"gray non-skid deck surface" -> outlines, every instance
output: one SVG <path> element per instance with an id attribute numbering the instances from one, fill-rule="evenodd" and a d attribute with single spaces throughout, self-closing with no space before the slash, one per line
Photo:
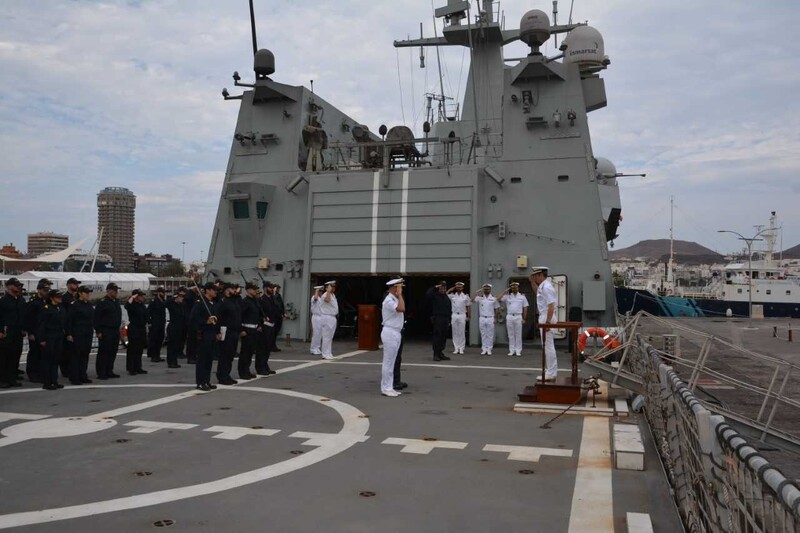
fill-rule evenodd
<path id="1" fill-rule="evenodd" d="M 168 371 L 164 364 L 143 363 L 149 374 L 52 392 L 37 390 L 0 393 L 0 412 L 82 418 L 188 392 L 185 398 L 112 416 L 117 425 L 97 432 L 53 438 L 40 438 L 47 422 L 1 421 L 0 526 L 12 525 L 27 512 L 113 501 L 76 512 L 77 518 L 39 523 L 48 513 L 38 515 L 20 531 L 152 531 L 157 520 L 174 520 L 168 531 L 531 531 L 554 532 L 569 530 L 584 418 L 566 415 L 546 430 L 538 428 L 550 416 L 513 413 L 516 393 L 535 379 L 533 349 L 527 348 L 523 358 L 506 357 L 500 347 L 492 357 L 479 357 L 475 348 L 449 362 L 433 363 L 428 345 L 410 343 L 405 347 L 403 379 L 411 385 L 398 399 L 379 395 L 380 352 L 362 353 L 327 363 L 307 354 L 307 344 L 299 343 L 273 356 L 273 368 L 288 371 L 203 395 L 193 393 L 194 366 Z M 613 528 L 625 532 L 625 512 L 649 513 L 658 531 L 673 531 L 679 528 L 653 446 L 649 443 L 646 472 L 613 472 Z M 350 419 L 349 427 L 366 429 L 367 440 L 339 448 L 330 436 L 321 448 L 294 432 L 338 434 L 345 425 L 340 412 Z M 486 444 L 544 447 L 572 456 L 543 455 L 538 462 L 510 461 L 507 453 L 483 451 Z M 237 439 L 216 438 L 212 426 L 280 430 L 273 435 L 247 435 Z M 405 453 L 402 445 L 383 443 L 389 439 L 414 439 L 433 446 L 454 442 L 457 448 L 436 448 L 426 454 Z M 150 433 L 132 432 L 140 421 L 196 425 L 188 429 L 166 428 Z M 167 491 L 145 498 L 148 505 L 95 514 L 125 506 L 126 497 Z M 19 424 L 29 423 L 31 439 L 3 446 L 3 440 L 20 435 Z M 357 351 L 352 343 L 336 342 L 335 354 Z M 215 481 L 243 474 L 228 491 Z M 199 485 L 206 487 L 203 495 L 174 499 Z M 578 504 L 579 512 L 592 516 L 596 510 Z M 592 531 L 609 531 L 601 520 Z M 176 384 L 168 387 L 142 387 L 146 384 Z M 560 354 L 562 369 L 567 367 L 566 355 Z M 308 361 L 318 364 L 292 369 Z M 289 465 L 285 474 L 275 470 Z M 298 392 L 309 397 L 286 396 Z"/>

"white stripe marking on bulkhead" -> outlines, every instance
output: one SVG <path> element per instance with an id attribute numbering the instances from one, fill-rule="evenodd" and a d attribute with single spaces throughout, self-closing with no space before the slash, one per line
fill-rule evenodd
<path id="1" fill-rule="evenodd" d="M 407 237 L 408 215 L 408 197 L 409 175 L 409 170 L 403 171 L 402 184 L 401 217 L 400 240 L 400 274 L 406 274 L 407 264 Z"/>
<path id="2" fill-rule="evenodd" d="M 378 236 L 378 224 L 379 202 L 380 180 L 380 171 L 373 172 L 372 216 L 371 237 L 371 253 L 370 272 L 373 274 L 377 273 L 377 258 Z"/>

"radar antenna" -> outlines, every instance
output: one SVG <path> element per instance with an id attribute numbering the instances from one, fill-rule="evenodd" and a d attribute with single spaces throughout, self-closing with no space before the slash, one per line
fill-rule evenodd
<path id="1" fill-rule="evenodd" d="M 258 50 L 257 43 L 257 39 L 255 21 L 254 9 L 253 0 L 249 0 L 250 17 L 251 27 L 252 42 L 253 46 L 253 50 L 254 56 Z"/>

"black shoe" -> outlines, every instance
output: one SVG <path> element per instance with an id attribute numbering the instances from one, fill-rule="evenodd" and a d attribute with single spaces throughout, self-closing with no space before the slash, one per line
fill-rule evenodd
<path id="1" fill-rule="evenodd" d="M 237 381 L 229 377 L 227 377 L 222 379 L 218 379 L 218 382 L 222 385 L 236 385 Z"/>
<path id="2" fill-rule="evenodd" d="M 83 385 L 83 382 L 79 380 L 73 380 L 71 379 L 69 380 L 70 384 L 75 385 Z"/>
<path id="3" fill-rule="evenodd" d="M 268 370 L 258 369 L 256 369 L 256 377 L 261 376 L 265 376 L 269 375 Z"/>
<path id="4" fill-rule="evenodd" d="M 59 383 L 56 383 L 55 386 L 58 389 L 63 389 L 64 387 L 65 386 Z"/>
<path id="5" fill-rule="evenodd" d="M 239 377 L 239 379 L 245 380 L 249 380 L 254 378 L 256 376 L 249 374 L 240 374 Z"/>
<path id="6" fill-rule="evenodd" d="M 148 374 L 148 371 L 141 369 L 140 369 L 136 371 L 136 374 Z"/>
<path id="7" fill-rule="evenodd" d="M 109 378 L 108 376 L 104 375 L 98 375 L 97 378 L 99 380 L 108 380 Z"/>
<path id="8" fill-rule="evenodd" d="M 47 390 L 58 390 L 59 387 L 55 384 L 46 384 L 44 385 L 43 385 L 42 389 Z"/>
<path id="9" fill-rule="evenodd" d="M 273 370 L 269 369 L 271 370 L 266 371 L 268 372 L 268 375 L 273 375 L 277 374 L 277 372 Z"/>
<path id="10" fill-rule="evenodd" d="M 169 363 L 168 368 L 172 369 L 177 368 L 181 368 L 181 365 L 177 364 L 170 364 Z"/>
<path id="11" fill-rule="evenodd" d="M 120 378 L 120 375 L 113 373 L 111 373 L 106 376 L 109 378 Z"/>
<path id="12" fill-rule="evenodd" d="M 200 384 L 202 385 L 197 385 L 196 388 L 197 390 L 206 391 L 206 392 L 212 390 L 209 385 L 205 384 Z"/>
<path id="13" fill-rule="evenodd" d="M 273 347 L 271 351 L 274 352 L 281 352 L 282 350 L 277 347 Z"/>
<path id="14" fill-rule="evenodd" d="M 408 387 L 408 384 L 404 382 L 398 382 L 398 383 L 393 385 L 393 389 L 396 390 L 400 390 L 404 389 Z"/>
<path id="15" fill-rule="evenodd" d="M 217 386 L 213 384 L 209 383 L 207 383 L 206 386 L 211 387 L 209 388 L 213 390 L 217 389 Z"/>
<path id="16" fill-rule="evenodd" d="M 154 363 L 158 363 L 163 362 L 166 360 L 163 358 L 160 357 L 156 358 L 151 358 L 150 361 Z"/>
<path id="17" fill-rule="evenodd" d="M 440 356 L 436 355 L 434 355 L 433 358 L 434 361 L 441 361 L 443 360 Z"/>
<path id="18" fill-rule="evenodd" d="M 440 360 L 450 360 L 451 358 L 443 354 L 440 354 L 439 356 Z"/>
<path id="19" fill-rule="evenodd" d="M 81 380 L 80 380 L 82 384 L 88 384 L 93 383 L 93 381 L 87 377 L 88 378 L 81 378 Z"/>
<path id="20" fill-rule="evenodd" d="M 196 358 L 189 358 L 191 359 L 187 359 L 187 364 L 196 364 Z"/>

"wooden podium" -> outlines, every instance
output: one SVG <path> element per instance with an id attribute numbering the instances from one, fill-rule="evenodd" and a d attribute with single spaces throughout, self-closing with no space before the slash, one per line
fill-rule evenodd
<path id="1" fill-rule="evenodd" d="M 578 355 L 576 342 L 571 342 L 571 373 L 569 377 L 559 375 L 555 381 L 545 381 L 546 358 L 544 341 L 542 343 L 542 371 L 541 380 L 533 386 L 526 386 L 523 392 L 517 395 L 521 402 L 529 402 L 563 404 L 570 405 L 579 401 L 582 396 L 581 384 L 578 378 Z M 577 339 L 579 330 L 582 326 L 582 322 L 559 322 L 552 324 L 538 324 L 544 338 L 544 330 L 555 329 L 566 329 L 574 332 L 572 338 Z"/>

